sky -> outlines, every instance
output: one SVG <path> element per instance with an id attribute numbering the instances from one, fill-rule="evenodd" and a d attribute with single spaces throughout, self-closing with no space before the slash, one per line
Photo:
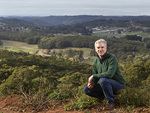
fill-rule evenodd
<path id="1" fill-rule="evenodd" d="M 68 16 L 81 15 L 95 15 L 114 16 L 140 16 L 145 15 L 150 16 L 150 0 L 0 0 L 0 16 L 53 16 L 51 15 L 61 16 L 70 15 Z"/>

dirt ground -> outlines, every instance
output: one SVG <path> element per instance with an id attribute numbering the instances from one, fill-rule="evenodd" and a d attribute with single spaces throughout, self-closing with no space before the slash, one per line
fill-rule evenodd
<path id="1" fill-rule="evenodd" d="M 90 109 L 92 110 L 78 111 L 65 111 L 63 107 L 59 105 L 55 106 L 53 109 L 49 109 L 45 110 L 39 112 L 33 111 L 29 108 L 31 107 L 29 106 L 23 108 L 23 104 L 21 100 L 20 96 L 16 95 L 12 95 L 14 96 L 0 97 L 0 113 L 22 113 L 20 112 L 29 113 L 128 113 L 132 112 L 133 113 L 150 113 L 150 108 L 133 108 L 135 109 L 127 108 L 114 108 L 113 110 L 105 111 L 101 108 L 103 107 L 96 108 Z"/>

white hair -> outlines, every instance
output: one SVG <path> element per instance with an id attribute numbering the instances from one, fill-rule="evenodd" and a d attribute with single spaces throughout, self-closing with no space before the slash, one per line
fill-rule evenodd
<path id="1" fill-rule="evenodd" d="M 97 43 L 104 43 L 106 46 L 107 48 L 107 43 L 104 39 L 100 39 L 96 41 L 94 45 L 95 47 Z"/>

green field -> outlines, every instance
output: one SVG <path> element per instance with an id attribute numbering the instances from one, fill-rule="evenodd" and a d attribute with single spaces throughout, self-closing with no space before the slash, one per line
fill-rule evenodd
<path id="1" fill-rule="evenodd" d="M 84 61 L 84 63 L 86 63 L 92 65 L 93 65 L 93 62 L 96 57 L 90 57 L 90 58 Z"/>
<path id="2" fill-rule="evenodd" d="M 113 28 L 114 27 L 104 30 L 100 31 L 102 30 L 96 31 L 95 30 L 93 35 L 101 37 L 117 37 L 117 38 L 126 36 L 127 35 L 138 35 L 142 36 L 142 39 L 147 38 L 149 38 L 149 33 L 146 33 L 142 31 L 140 31 L 132 32 L 134 31 L 130 32 L 126 29 L 124 28 L 119 28 L 115 27 Z M 124 32 L 120 34 L 121 33 L 118 33 L 116 29 L 124 29 Z M 113 32 L 110 30 L 115 30 Z"/>
<path id="3" fill-rule="evenodd" d="M 10 51 L 21 52 L 19 51 L 34 53 L 38 50 L 38 46 L 37 45 L 33 45 L 22 42 L 15 41 L 5 40 L 0 40 L 3 42 L 3 46 L 1 46 L 1 49 L 5 49 Z"/>
<path id="4" fill-rule="evenodd" d="M 82 50 L 84 52 L 83 57 L 86 58 L 90 57 L 90 51 L 93 49 L 87 48 L 66 48 L 64 49 L 55 49 L 56 52 L 59 52 L 61 50 L 69 50 L 70 49 L 80 51 L 78 50 Z"/>

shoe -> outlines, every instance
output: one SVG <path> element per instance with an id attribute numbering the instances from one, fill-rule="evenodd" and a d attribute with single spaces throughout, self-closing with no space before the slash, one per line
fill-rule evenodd
<path id="1" fill-rule="evenodd" d="M 104 110 L 109 110 L 113 108 L 115 106 L 116 102 L 115 101 L 109 104 L 104 107 Z"/>

